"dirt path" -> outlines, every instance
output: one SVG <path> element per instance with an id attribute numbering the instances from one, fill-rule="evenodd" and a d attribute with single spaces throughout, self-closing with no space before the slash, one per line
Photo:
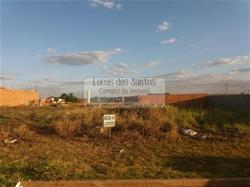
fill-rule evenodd
<path id="1" fill-rule="evenodd" d="M 21 186 L 24 187 L 79 187 L 132 187 L 216 187 L 249 187 L 250 185 L 250 178 L 234 178 L 230 179 L 180 179 L 158 180 L 116 180 L 94 181 L 68 181 L 46 182 L 42 181 L 32 182 L 21 182 Z"/>

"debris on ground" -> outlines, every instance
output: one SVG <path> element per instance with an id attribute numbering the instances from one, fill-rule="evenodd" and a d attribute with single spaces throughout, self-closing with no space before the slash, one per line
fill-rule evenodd
<path id="1" fill-rule="evenodd" d="M 103 127 L 99 129 L 101 130 L 98 132 L 102 134 L 103 132 L 104 134 L 104 128 Z"/>
<path id="2" fill-rule="evenodd" d="M 124 152 L 126 150 L 122 149 L 119 151 L 120 154 Z"/>
<path id="3" fill-rule="evenodd" d="M 205 134 L 199 133 L 197 131 L 187 128 L 182 128 L 181 130 L 183 134 L 189 136 L 189 137 L 193 137 L 204 140 L 208 138 L 209 137 Z"/>
<path id="4" fill-rule="evenodd" d="M 197 135 L 197 132 L 191 129 L 182 128 L 181 130 L 183 134 L 189 136 L 193 137 Z"/>
<path id="5" fill-rule="evenodd" d="M 22 187 L 21 182 L 18 182 L 15 187 Z"/>
<path id="6" fill-rule="evenodd" d="M 17 142 L 19 140 L 17 139 L 11 139 L 11 140 L 9 139 L 5 139 L 4 142 L 6 144 L 13 144 Z"/>
<path id="7" fill-rule="evenodd" d="M 199 137 L 201 138 L 199 139 L 207 139 L 207 135 L 203 135 Z"/>
<path id="8" fill-rule="evenodd" d="M 103 127 L 98 126 L 97 128 L 96 126 L 96 128 L 100 134 L 103 134 L 105 130 L 105 128 Z"/>

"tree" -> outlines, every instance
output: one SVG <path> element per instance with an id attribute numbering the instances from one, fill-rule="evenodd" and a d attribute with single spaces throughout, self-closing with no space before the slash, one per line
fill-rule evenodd
<path id="1" fill-rule="evenodd" d="M 73 93 L 69 93 L 69 94 L 64 93 L 62 94 L 61 94 L 60 98 L 65 100 L 65 102 L 72 102 L 73 103 L 78 102 L 78 98 L 76 96 L 75 97 Z"/>
<path id="2" fill-rule="evenodd" d="M 76 96 L 75 97 L 73 93 L 69 93 L 68 97 L 68 101 L 71 102 L 75 103 L 76 101 L 77 103 L 78 99 Z"/>
<path id="3" fill-rule="evenodd" d="M 68 97 L 69 96 L 65 93 L 64 93 L 62 94 L 61 94 L 60 98 L 64 100 L 65 100 L 65 103 L 66 101 Z"/>

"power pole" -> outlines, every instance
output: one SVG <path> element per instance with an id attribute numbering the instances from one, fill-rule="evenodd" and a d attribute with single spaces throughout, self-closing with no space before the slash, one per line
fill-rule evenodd
<path id="1" fill-rule="evenodd" d="M 224 81 L 221 80 L 221 81 L 225 86 L 225 91 L 226 93 L 224 94 L 228 95 L 228 80 Z"/>
<path id="2" fill-rule="evenodd" d="M 226 95 L 228 95 L 228 82 L 227 81 L 225 82 L 226 86 Z"/>

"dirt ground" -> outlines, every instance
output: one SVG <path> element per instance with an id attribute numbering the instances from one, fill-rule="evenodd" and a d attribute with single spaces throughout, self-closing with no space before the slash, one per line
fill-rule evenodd
<path id="1" fill-rule="evenodd" d="M 225 111 L 217 109 L 211 109 L 202 111 L 194 109 L 182 109 L 173 107 L 132 109 L 108 109 L 94 108 L 88 109 L 77 106 L 68 106 L 66 107 L 47 107 L 33 108 L 27 107 L 1 108 L 0 119 L 0 186 L 7 186 L 15 184 L 20 180 L 74 180 L 121 179 L 153 179 L 186 178 L 250 177 L 250 111 Z M 116 114 L 116 126 L 112 130 L 112 139 L 109 139 L 102 127 L 102 115 L 107 114 Z M 194 138 L 181 133 L 183 128 L 195 130 L 199 133 Z"/>

